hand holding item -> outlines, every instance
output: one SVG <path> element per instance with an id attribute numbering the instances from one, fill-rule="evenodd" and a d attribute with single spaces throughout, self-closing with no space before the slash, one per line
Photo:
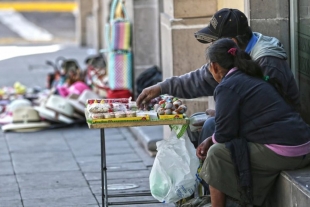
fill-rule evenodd
<path id="1" fill-rule="evenodd" d="M 212 137 L 210 137 L 208 138 L 201 143 L 197 148 L 196 150 L 196 154 L 199 159 L 204 160 L 206 158 L 207 154 L 207 153 L 209 149 L 213 144 Z"/>
<path id="2" fill-rule="evenodd" d="M 215 117 L 215 110 L 213 109 L 207 109 L 205 113 L 211 117 Z"/>
<path id="3" fill-rule="evenodd" d="M 142 108 L 147 108 L 148 105 L 151 100 L 152 99 L 160 95 L 161 93 L 161 89 L 159 85 L 154 85 L 144 89 L 138 97 L 136 101 L 138 107 L 144 109 Z"/>

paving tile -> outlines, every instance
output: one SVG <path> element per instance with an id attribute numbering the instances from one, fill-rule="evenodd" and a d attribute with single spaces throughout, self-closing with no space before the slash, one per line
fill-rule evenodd
<path id="1" fill-rule="evenodd" d="M 17 179 L 21 189 L 30 188 L 40 189 L 44 189 L 49 188 L 47 189 L 62 188 L 84 187 L 88 187 L 88 185 L 84 177 L 80 171 L 59 171 L 55 172 L 45 172 L 39 173 L 21 174 L 17 174 Z M 39 183 L 40 185 L 37 184 Z"/>
<path id="2" fill-rule="evenodd" d="M 96 198 L 92 195 L 91 196 L 87 196 L 67 197 L 60 197 L 50 198 L 30 199 L 23 199 L 24 207 L 50 207 L 62 207 L 66 206 L 71 207 L 82 206 L 80 207 L 96 206 L 97 204 Z"/>
<path id="3" fill-rule="evenodd" d="M 132 136 L 127 136 L 127 139 L 126 139 L 130 144 L 131 146 L 139 156 L 142 160 L 144 164 L 148 167 L 152 166 L 155 158 L 150 156 L 143 147 L 141 147 L 140 143 L 136 140 L 132 134 L 130 135 Z M 124 134 L 129 134 L 130 130 L 129 132 L 130 129 L 126 128 L 121 128 L 121 132 Z"/>
<path id="4" fill-rule="evenodd" d="M 124 179 L 124 178 L 128 179 L 133 178 L 138 178 L 149 177 L 150 171 L 148 170 L 140 170 L 138 171 L 130 171 L 112 172 L 107 171 L 107 176 L 108 180 L 116 179 L 120 179 L 120 178 Z M 85 173 L 85 176 L 88 181 L 95 180 L 101 180 L 101 173 Z"/>
<path id="5" fill-rule="evenodd" d="M 12 163 L 8 161 L 3 161 L 5 162 L 0 162 L 0 175 L 13 175 L 14 173 L 12 165 Z"/>
<path id="6" fill-rule="evenodd" d="M 17 183 L 13 184 L 12 184 L 8 186 L 0 187 L 0 198 L 1 196 L 2 193 L 11 192 L 18 194 L 19 194 L 19 187 Z"/>
<path id="7" fill-rule="evenodd" d="M 27 134 L 23 136 L 19 137 L 12 137 L 8 140 L 8 144 L 11 152 L 31 152 L 29 153 L 37 152 L 58 151 L 68 151 L 69 149 L 65 141 L 60 135 L 58 132 L 55 136 L 55 134 L 48 133 L 44 132 L 44 135 L 41 131 L 39 135 L 39 133 L 34 136 L 35 135 L 30 136 Z"/>
<path id="8" fill-rule="evenodd" d="M 143 163 L 141 162 L 133 162 L 131 163 L 109 163 L 107 168 L 108 168 L 109 171 L 118 171 L 135 170 L 143 170 L 147 169 Z M 98 162 L 88 162 L 84 163 L 79 163 L 80 166 L 83 173 L 94 172 L 101 172 L 101 164 Z"/>
<path id="9" fill-rule="evenodd" d="M 108 180 L 108 184 L 112 184 L 127 183 L 133 183 L 144 182 L 148 184 L 149 182 L 149 178 L 147 177 L 138 177 L 136 178 L 124 178 L 114 179 Z M 97 185 L 101 185 L 101 180 L 91 180 L 87 182 L 90 184 L 88 185 L 92 186 Z"/>
<path id="10" fill-rule="evenodd" d="M 79 134 L 63 134 L 63 137 L 69 141 L 81 140 L 93 142 L 100 142 L 101 139 L 100 134 L 100 130 L 88 130 L 88 131 L 77 133 Z M 116 140 L 114 141 L 120 140 L 124 140 L 125 138 L 123 134 L 121 134 L 118 130 L 116 133 L 116 131 L 112 133 L 105 132 L 105 140 L 107 141 L 111 141 Z"/>
<path id="11" fill-rule="evenodd" d="M 175 205 L 174 204 L 160 203 L 155 203 L 153 204 L 140 204 L 124 205 L 113 205 L 113 207 L 175 207 Z"/>
<path id="12" fill-rule="evenodd" d="M 126 202 L 131 202 L 136 201 L 148 203 L 150 202 L 155 203 L 161 204 L 156 199 L 151 196 L 136 196 L 134 197 L 114 197 L 108 198 L 108 202 L 122 202 L 126 204 Z M 101 202 L 102 204 L 102 199 L 101 195 L 96 195 L 96 197 L 100 204 Z M 138 204 L 134 204 L 132 205 L 138 206 Z M 112 205 L 113 207 L 115 206 L 113 205 Z"/>
<path id="13" fill-rule="evenodd" d="M 23 207 L 21 199 L 16 199 L 18 200 L 1 200 L 0 205 L 0 207 Z"/>
<path id="14" fill-rule="evenodd" d="M 7 153 L 2 153 L 2 151 L 0 151 L 1 152 L 0 155 L 0 162 L 7 161 L 11 161 L 11 158 L 9 154 Z"/>
<path id="15" fill-rule="evenodd" d="M 79 170 L 79 168 L 72 155 L 70 152 L 42 152 L 38 153 L 12 153 L 13 161 L 14 166 L 16 173 L 26 173 L 56 171 L 70 171 Z"/>
<path id="16" fill-rule="evenodd" d="M 123 153 L 124 154 L 107 155 L 106 158 L 107 166 L 109 167 L 110 165 L 114 166 L 119 163 L 139 162 L 141 161 L 141 158 L 134 153 L 131 153 L 127 154 Z M 80 163 L 86 163 L 91 162 L 91 163 L 95 162 L 96 165 L 100 165 L 101 163 L 101 156 L 99 155 L 97 156 L 78 157 L 76 158 L 79 164 Z"/>
<path id="17" fill-rule="evenodd" d="M 2 193 L 1 191 L 0 198 L 0 204 L 2 201 L 9 200 L 21 200 L 21 197 L 19 191 L 3 191 Z"/>
<path id="18" fill-rule="evenodd" d="M 0 187 L 12 184 L 12 183 L 16 183 L 16 179 L 14 175 L 2 175 L 4 176 L 0 176 Z"/>
<path id="19" fill-rule="evenodd" d="M 92 205 L 72 205 L 74 206 L 70 205 L 70 206 L 69 205 L 63 206 L 61 207 L 99 207 L 101 205 L 99 204 L 95 205 L 91 204 Z"/>
<path id="20" fill-rule="evenodd" d="M 73 197 L 82 197 L 86 196 L 87 197 L 91 197 L 92 195 L 91 191 L 89 187 L 82 187 L 78 188 L 59 188 L 47 189 L 27 188 L 23 188 L 21 189 L 21 193 L 22 199 L 33 199 L 54 198 Z"/>
<path id="21" fill-rule="evenodd" d="M 2 192 L 9 192 L 13 191 L 14 192 L 18 192 L 19 190 L 18 185 L 16 180 L 15 175 L 2 175 L 4 176 L 0 176 L 0 197 Z"/>
<path id="22" fill-rule="evenodd" d="M 146 181 L 146 179 L 130 179 L 126 180 L 122 179 L 118 180 L 112 180 L 115 182 L 108 182 L 108 188 L 109 194 L 127 193 L 146 192 L 150 192 L 149 182 L 148 181 L 148 177 Z M 90 186 L 93 193 L 97 195 L 101 195 L 102 192 L 101 187 L 101 182 L 96 183 L 98 184 L 91 184 Z M 132 184 L 137 186 L 134 188 L 124 189 L 120 189 L 123 187 L 125 188 L 125 187 Z M 119 186 L 119 187 L 117 190 L 116 188 Z"/>
<path id="23" fill-rule="evenodd" d="M 95 142 L 91 141 L 83 140 L 73 140 L 75 141 L 69 140 L 71 141 L 68 141 L 70 147 L 75 156 L 79 157 L 80 156 L 84 156 L 99 155 L 100 157 L 101 151 L 101 145 L 99 140 Z M 134 151 L 125 140 L 120 140 L 118 141 L 107 142 L 106 145 L 106 154 L 112 154 L 129 153 L 133 153 Z"/>
<path id="24" fill-rule="evenodd" d="M 4 138 L 0 138 L 0 152 L 4 154 L 10 153 L 9 152 L 6 142 Z"/>

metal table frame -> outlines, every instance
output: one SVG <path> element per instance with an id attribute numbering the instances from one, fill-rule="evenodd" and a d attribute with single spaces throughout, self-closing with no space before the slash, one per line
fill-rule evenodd
<path id="1" fill-rule="evenodd" d="M 136 204 L 141 204 L 154 203 L 154 201 L 146 201 L 122 202 L 117 202 L 109 203 L 108 201 L 108 197 L 107 174 L 106 157 L 105 138 L 105 128 L 111 128 L 130 127 L 145 126 L 168 125 L 180 125 L 187 124 L 189 120 L 185 119 L 177 119 L 173 120 L 163 120 L 149 121 L 117 122 L 100 123 L 92 124 L 88 123 L 89 128 L 92 129 L 100 129 L 101 147 L 101 172 L 102 202 L 102 206 L 107 207 L 110 205 Z M 152 195 L 149 193 L 141 192 L 143 193 L 125 194 L 116 194 L 112 196 L 114 197 L 122 197 L 141 196 Z"/>

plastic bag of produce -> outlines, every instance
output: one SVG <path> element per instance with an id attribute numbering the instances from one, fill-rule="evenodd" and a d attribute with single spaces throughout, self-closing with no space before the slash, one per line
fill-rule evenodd
<path id="1" fill-rule="evenodd" d="M 170 139 L 165 139 L 156 143 L 157 147 L 157 154 L 150 175 L 149 179 L 150 185 L 150 189 L 153 196 L 155 198 L 161 202 L 167 203 L 171 203 L 176 202 L 181 199 L 189 196 L 193 194 L 199 184 L 200 179 L 197 173 L 197 170 L 199 166 L 199 160 L 196 156 L 196 152 L 194 146 L 190 141 L 187 135 L 186 130 L 180 138 L 178 138 L 176 132 L 173 130 L 169 138 Z"/>

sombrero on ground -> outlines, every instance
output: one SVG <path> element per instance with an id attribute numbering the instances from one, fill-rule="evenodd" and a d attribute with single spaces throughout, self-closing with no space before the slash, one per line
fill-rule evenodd
<path id="1" fill-rule="evenodd" d="M 41 130 L 50 126 L 51 125 L 47 122 L 43 122 L 40 117 L 38 113 L 34 108 L 30 107 L 20 107 L 22 108 L 18 108 L 13 111 L 13 120 L 11 124 L 8 124 L 1 127 L 4 132 L 9 131 L 24 132 L 37 131 Z"/>
<path id="2" fill-rule="evenodd" d="M 25 99 L 18 99 L 14 100 L 6 106 L 6 111 L 1 114 L 0 115 L 0 124 L 3 125 L 7 124 L 12 123 L 13 119 L 13 114 L 12 114 L 14 110 L 19 108 L 26 107 L 30 107 L 32 104 L 29 100 Z"/>
<path id="3" fill-rule="evenodd" d="M 70 124 L 70 123 L 74 123 L 74 118 L 75 116 L 73 107 L 68 100 L 68 99 L 62 97 L 58 95 L 51 95 L 48 99 L 39 106 L 34 107 L 35 110 L 37 110 L 42 118 L 55 122 L 65 123 Z"/>

